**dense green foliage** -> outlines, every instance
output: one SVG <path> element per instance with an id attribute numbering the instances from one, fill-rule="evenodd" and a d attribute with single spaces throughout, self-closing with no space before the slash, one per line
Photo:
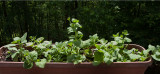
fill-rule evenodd
<path id="1" fill-rule="evenodd" d="M 104 39 L 99 39 L 98 35 L 97 34 L 93 34 L 95 35 L 88 37 L 90 38 L 86 40 L 82 40 L 83 34 L 80 30 L 78 29 L 83 27 L 79 24 L 79 20 L 73 18 L 73 19 L 68 18 L 68 19 L 70 23 L 70 27 L 68 27 L 68 33 L 71 34 L 68 41 L 61 42 L 57 42 L 54 44 L 53 45 L 52 41 L 43 41 L 43 39 L 45 38 L 41 37 L 37 39 L 35 37 L 31 36 L 29 41 L 26 40 L 27 34 L 26 32 L 20 39 L 20 37 L 16 37 L 12 40 L 15 40 L 9 44 L 4 46 L 5 48 L 9 48 L 8 49 L 5 53 L 6 60 L 13 61 L 17 61 L 24 62 L 23 66 L 28 69 L 32 68 L 34 63 L 35 63 L 37 67 L 44 68 L 46 63 L 49 62 L 70 62 L 76 64 L 78 64 L 84 62 L 92 62 L 95 66 L 100 64 L 103 63 L 110 64 L 113 62 L 130 62 L 141 61 L 145 61 L 152 56 L 155 60 L 160 61 L 160 54 L 159 47 L 158 45 L 156 49 L 154 46 L 150 45 L 149 44 L 149 49 L 147 50 L 138 51 L 138 49 L 133 48 L 129 50 L 127 48 L 128 45 L 132 40 L 127 37 L 127 35 L 129 35 L 127 31 L 125 29 L 122 33 L 118 33 L 114 35 L 113 36 L 114 40 L 113 41 L 109 41 Z M 150 57 L 149 52 L 153 52 L 152 53 Z"/>
<path id="2" fill-rule="evenodd" d="M 87 39 L 89 35 L 95 34 L 99 34 L 100 38 L 104 38 L 108 40 L 112 40 L 111 35 L 124 30 L 125 28 L 130 34 L 131 32 L 130 37 L 133 41 L 133 43 L 139 44 L 145 47 L 147 47 L 149 43 L 150 44 L 155 45 L 160 44 L 160 28 L 159 24 L 160 16 L 160 6 L 159 2 L 135 2 L 137 1 L 131 2 L 128 1 L 124 2 L 119 1 L 121 2 L 103 1 L 71 1 L 73 2 L 67 1 L 69 2 L 59 1 L 60 2 L 52 1 L 47 2 L 41 1 L 32 1 L 20 2 L 10 1 L 2 2 L 1 0 L 0 5 L 0 46 L 4 45 L 10 42 L 14 37 L 23 35 L 26 31 L 27 32 L 29 36 L 35 35 L 38 37 L 42 36 L 46 38 L 45 39 L 49 40 L 53 40 L 53 42 L 65 40 L 69 39 L 68 38 L 67 33 L 68 21 L 65 20 L 69 17 L 69 16 L 81 20 L 80 24 L 83 24 L 83 29 L 81 30 L 84 34 L 83 39 Z"/>
<path id="3" fill-rule="evenodd" d="M 112 34 L 122 31 L 125 29 L 130 33 L 129 37 L 133 40 L 132 43 L 138 44 L 143 46 L 147 49 L 148 44 L 156 45 L 160 44 L 160 25 L 159 27 L 160 19 L 160 2 L 154 1 L 148 1 L 144 2 L 140 1 L 118 1 L 84 1 L 70 1 L 66 2 L 62 1 L 57 2 L 55 1 L 51 1 L 47 2 L 43 1 L 27 1 L 23 2 L 9 1 L 4 1 L 6 2 L 1 1 L 0 4 L 0 46 L 6 45 L 7 44 L 11 42 L 13 37 L 22 36 L 26 31 L 29 37 L 30 36 L 34 36 L 35 34 L 37 38 L 41 36 L 48 40 L 52 40 L 53 43 L 57 41 L 63 41 L 68 39 L 67 29 L 69 22 L 66 21 L 67 17 L 72 17 L 76 18 L 80 20 L 83 27 L 81 30 L 84 34 L 83 39 L 88 39 L 88 35 L 98 34 L 100 38 L 104 38 L 108 40 L 112 40 Z M 158 63 L 156 62 L 155 61 L 151 69 L 154 70 L 150 73 L 160 73 L 155 66 L 160 67 Z M 26 38 L 29 39 L 28 37 Z"/>

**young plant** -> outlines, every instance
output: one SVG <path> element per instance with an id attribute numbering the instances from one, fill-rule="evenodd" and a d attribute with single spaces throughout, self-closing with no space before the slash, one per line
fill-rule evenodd
<path id="1" fill-rule="evenodd" d="M 89 35 L 89 39 L 85 40 L 82 40 L 83 36 L 83 33 L 78 29 L 83 27 L 79 24 L 79 20 L 73 18 L 73 19 L 68 18 L 68 19 L 70 23 L 70 27 L 66 28 L 68 29 L 68 34 L 71 34 L 68 41 L 51 43 L 53 42 L 51 41 L 44 41 L 44 39 L 43 37 L 37 38 L 33 36 L 28 37 L 31 39 L 28 41 L 26 40 L 27 34 L 26 32 L 22 37 L 16 37 L 12 40 L 15 40 L 10 44 L 3 46 L 6 48 L 8 48 L 7 52 L 7 56 L 3 55 L 7 58 L 4 60 L 9 61 L 11 61 L 24 62 L 23 67 L 29 69 L 31 69 L 32 68 L 34 64 L 39 67 L 42 68 L 44 68 L 46 63 L 49 62 L 70 62 L 76 64 L 83 62 L 93 62 L 93 65 L 98 65 L 101 63 L 111 64 L 113 62 L 127 62 L 144 61 L 151 57 L 153 57 L 155 60 L 160 61 L 160 46 L 155 47 L 151 45 L 150 44 L 148 50 L 138 51 L 138 49 L 133 48 L 129 50 L 127 48 L 128 44 L 133 41 L 131 39 L 127 37 L 129 35 L 127 31 L 125 29 L 123 32 L 119 33 L 113 35 L 113 40 L 111 41 L 109 41 L 103 38 L 101 39 L 100 40 L 97 34 L 90 36 Z M 151 52 L 152 53 L 150 57 L 149 52 Z"/>
<path id="2" fill-rule="evenodd" d="M 68 20 L 70 23 L 70 27 L 66 28 L 68 29 L 68 33 L 70 34 L 73 33 L 73 35 L 69 36 L 69 40 L 70 39 L 68 43 L 70 46 L 71 51 L 70 55 L 67 55 L 67 62 L 74 62 L 72 63 L 77 64 L 85 60 L 87 58 L 82 54 L 80 54 L 80 51 L 82 44 L 83 41 L 82 40 L 83 35 L 81 31 L 78 31 L 78 28 L 82 28 L 83 27 L 79 24 L 79 20 L 73 18 L 73 19 L 68 18 Z"/>
<path id="3" fill-rule="evenodd" d="M 9 54 L 6 57 L 7 60 L 18 61 L 16 62 L 20 61 L 18 62 L 24 62 L 23 67 L 28 69 L 32 68 L 34 63 L 39 67 L 42 68 L 44 68 L 46 62 L 50 62 L 51 59 L 49 54 L 45 53 L 47 52 L 47 49 L 49 49 L 52 43 L 51 41 L 46 41 L 42 42 L 44 38 L 42 37 L 41 37 L 37 39 L 34 37 L 35 38 L 31 37 L 29 38 L 31 38 L 30 42 L 27 42 L 26 37 L 27 37 L 27 33 L 25 33 L 21 38 L 19 37 L 15 37 L 13 42 L 10 42 L 13 44 L 9 44 L 3 47 L 7 47 L 8 49 L 7 53 Z"/>

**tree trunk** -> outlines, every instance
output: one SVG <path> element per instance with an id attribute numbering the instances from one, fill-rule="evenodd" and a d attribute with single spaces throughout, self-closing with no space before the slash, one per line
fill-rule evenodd
<path id="1" fill-rule="evenodd" d="M 28 19 L 29 21 L 28 17 L 29 17 L 28 12 L 28 8 L 27 4 L 28 6 L 27 2 L 23 2 L 24 6 L 24 21 L 25 19 L 24 23 L 25 27 L 25 32 L 28 32 L 28 26 L 29 28 L 28 23 Z"/>
<path id="2" fill-rule="evenodd" d="M 75 5 L 74 9 L 74 13 L 76 20 L 77 18 L 77 14 L 78 2 L 79 1 L 75 0 L 74 4 L 75 3 L 74 7 Z"/>
<path id="3" fill-rule="evenodd" d="M 50 30 L 49 26 L 50 22 L 49 24 L 50 20 L 49 21 L 50 12 L 50 8 L 48 8 L 47 19 L 47 33 L 48 31 L 47 36 L 48 40 L 50 40 Z"/>
<path id="4" fill-rule="evenodd" d="M 3 11 L 5 18 L 7 17 L 6 6 L 6 2 L 4 0 L 2 3 L 3 10 L 5 11 Z"/>
<path id="5" fill-rule="evenodd" d="M 138 18 L 139 16 L 141 7 L 141 3 L 139 1 L 138 5 L 137 16 Z"/>
<path id="6" fill-rule="evenodd" d="M 69 6 L 68 2 L 65 2 L 65 13 L 66 11 L 65 16 L 65 20 L 64 18 L 65 22 L 65 26 L 64 24 L 63 29 L 65 29 L 69 26 L 69 22 L 68 22 L 67 18 L 70 17 L 68 13 Z"/>

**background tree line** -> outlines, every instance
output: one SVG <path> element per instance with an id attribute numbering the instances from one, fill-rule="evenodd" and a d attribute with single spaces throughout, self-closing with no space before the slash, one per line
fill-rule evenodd
<path id="1" fill-rule="evenodd" d="M 63 41 L 68 39 L 67 28 L 69 26 L 69 22 L 67 20 L 68 17 L 80 19 L 80 24 L 84 27 L 80 30 L 84 33 L 84 38 L 82 39 L 86 39 L 91 35 L 92 35 L 96 33 L 100 36 L 98 37 L 104 38 L 108 40 L 112 40 L 112 34 L 126 30 L 130 33 L 130 37 L 133 41 L 132 43 L 138 44 L 143 46 L 147 49 L 148 44 L 156 45 L 160 44 L 160 2 L 157 2 L 153 1 L 151 2 L 129 1 L 124 2 L 118 1 L 67 1 L 24 1 L 20 2 L 12 1 L 1 1 L 0 4 L 0 46 L 2 46 L 6 44 L 11 42 L 13 38 L 17 36 L 21 36 L 26 32 L 27 32 L 29 36 L 35 36 L 39 37 L 42 36 L 46 38 L 44 39 L 51 40 L 54 42 L 59 41 Z M 159 67 L 158 70 L 156 70 L 152 67 L 154 74 L 158 73 Z M 150 73 L 149 69 L 146 73 Z M 157 66 L 159 65 L 155 64 L 153 65 Z"/>

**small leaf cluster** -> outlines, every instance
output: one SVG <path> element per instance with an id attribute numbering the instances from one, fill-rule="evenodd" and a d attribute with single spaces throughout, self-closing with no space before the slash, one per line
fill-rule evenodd
<path id="1" fill-rule="evenodd" d="M 52 44 L 52 42 L 50 41 L 43 41 L 44 38 L 42 37 L 36 39 L 36 38 L 31 36 L 31 38 L 30 36 L 31 40 L 27 42 L 26 37 L 27 37 L 27 33 L 25 33 L 21 38 L 17 37 L 16 36 L 13 40 L 15 41 L 11 42 L 12 44 L 5 45 L 4 47 L 7 47 L 8 49 L 6 58 L 11 61 L 17 61 L 24 62 L 23 67 L 29 69 L 33 67 L 34 63 L 39 67 L 42 68 L 44 68 L 46 62 L 50 62 L 51 58 L 51 56 L 52 55 L 48 54 L 51 46 Z"/>
<path id="2" fill-rule="evenodd" d="M 114 40 L 109 42 L 108 43 L 105 39 L 101 39 L 97 41 L 101 43 L 99 44 L 95 44 L 96 50 L 94 54 L 94 60 L 93 65 L 99 65 L 100 63 L 104 63 L 111 64 L 113 62 L 130 62 L 141 61 L 145 61 L 148 57 L 149 56 L 145 56 L 143 52 L 138 51 L 138 49 L 133 48 L 129 50 L 127 48 L 128 45 L 132 40 L 126 36 L 129 35 L 127 31 L 125 29 L 122 33 L 118 33 L 114 35 L 113 36 Z"/>
<path id="3" fill-rule="evenodd" d="M 144 55 L 149 55 L 149 51 L 150 52 L 153 59 L 157 61 L 160 61 L 160 46 L 158 44 L 157 46 L 149 45 L 147 51 L 146 49 L 144 53 L 146 54 Z"/>
<path id="4" fill-rule="evenodd" d="M 153 53 L 153 55 L 151 55 L 154 59 L 159 60 L 160 56 L 160 46 L 155 47 L 150 45 L 148 50 L 137 51 L 139 50 L 134 48 L 133 48 L 129 50 L 127 48 L 128 44 L 133 41 L 131 39 L 127 37 L 129 35 L 127 31 L 125 29 L 124 31 L 113 35 L 113 40 L 111 41 L 109 41 L 105 39 L 104 38 L 100 39 L 97 34 L 95 34 L 91 36 L 86 40 L 82 40 L 83 36 L 83 33 L 78 29 L 83 27 L 79 24 L 79 20 L 73 18 L 73 19 L 68 18 L 68 19 L 70 23 L 70 27 L 66 28 L 68 29 L 68 34 L 70 34 L 69 39 L 70 40 L 66 41 L 52 43 L 52 41 L 45 41 L 43 37 L 37 38 L 33 36 L 30 36 L 28 42 L 27 39 L 27 33 L 26 33 L 21 37 L 15 37 L 11 43 L 12 44 L 5 45 L 4 47 L 8 48 L 6 59 L 8 61 L 17 61 L 24 62 L 23 67 L 29 69 L 31 69 L 32 68 L 34 64 L 39 67 L 42 68 L 44 68 L 46 63 L 49 62 L 65 62 L 69 63 L 78 64 L 82 62 L 92 62 L 95 66 L 100 64 L 103 63 L 110 64 L 113 62 L 126 62 L 143 61 L 147 60 L 150 56 L 149 57 L 149 52 L 152 51 Z"/>

